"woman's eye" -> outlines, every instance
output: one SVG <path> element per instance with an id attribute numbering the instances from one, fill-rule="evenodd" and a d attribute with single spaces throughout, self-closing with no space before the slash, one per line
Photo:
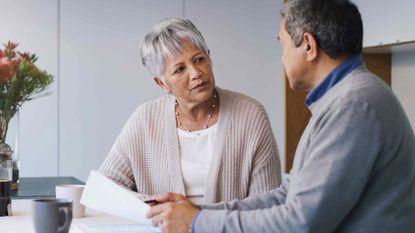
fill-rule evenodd
<path id="1" fill-rule="evenodd" d="M 206 59 L 203 57 L 199 57 L 195 59 L 196 64 L 197 63 L 200 63 L 204 61 Z"/>
<path id="2" fill-rule="evenodd" d="M 177 67 L 179 68 L 175 69 L 173 74 L 177 74 L 181 73 L 184 69 L 184 67 Z"/>

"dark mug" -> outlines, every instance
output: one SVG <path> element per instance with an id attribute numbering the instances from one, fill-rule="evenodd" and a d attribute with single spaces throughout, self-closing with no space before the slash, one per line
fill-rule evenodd
<path id="1" fill-rule="evenodd" d="M 36 233 L 68 233 L 72 219 L 72 201 L 65 199 L 35 199 L 32 204 L 33 210 L 33 220 Z"/>
<path id="2" fill-rule="evenodd" d="M 10 216 L 12 215 L 11 208 L 11 200 L 10 196 L 11 190 L 11 180 L 8 180 L 0 178 L 0 217 L 3 216 Z"/>

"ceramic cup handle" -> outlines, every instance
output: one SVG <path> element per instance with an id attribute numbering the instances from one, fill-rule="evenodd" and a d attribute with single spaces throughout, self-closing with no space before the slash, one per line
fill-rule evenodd
<path id="1" fill-rule="evenodd" d="M 63 225 L 58 227 L 57 232 L 58 233 L 66 233 L 70 230 L 69 229 L 72 219 L 72 212 L 70 208 L 66 206 L 62 206 L 64 207 L 59 207 L 59 215 L 62 216 L 64 215 L 65 216 L 65 220 Z M 63 215 L 60 214 L 63 213 Z"/>

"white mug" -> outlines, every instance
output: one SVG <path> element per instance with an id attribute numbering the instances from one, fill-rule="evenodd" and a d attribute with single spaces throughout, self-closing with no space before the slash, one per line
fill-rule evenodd
<path id="1" fill-rule="evenodd" d="M 63 198 L 67 199 L 72 200 L 73 206 L 73 218 L 81 218 L 85 216 L 85 206 L 80 203 L 81 196 L 85 186 L 83 185 L 68 184 L 64 185 L 57 185 L 56 188 L 56 198 Z"/>

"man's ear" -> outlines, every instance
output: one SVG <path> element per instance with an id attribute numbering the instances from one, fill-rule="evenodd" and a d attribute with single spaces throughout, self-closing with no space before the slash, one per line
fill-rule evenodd
<path id="1" fill-rule="evenodd" d="M 170 93 L 171 91 L 169 87 L 159 78 L 157 77 L 153 77 L 154 82 L 161 88 L 162 88 L 165 93 Z"/>
<path id="2" fill-rule="evenodd" d="M 307 32 L 305 32 L 303 36 L 303 42 L 301 46 L 303 46 L 304 50 L 305 50 L 306 56 L 307 61 L 312 61 L 316 59 L 318 55 L 318 49 L 317 42 L 314 36 L 311 34 Z"/>

